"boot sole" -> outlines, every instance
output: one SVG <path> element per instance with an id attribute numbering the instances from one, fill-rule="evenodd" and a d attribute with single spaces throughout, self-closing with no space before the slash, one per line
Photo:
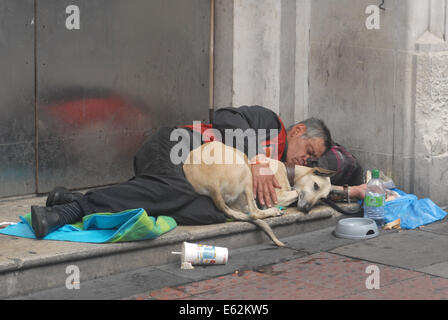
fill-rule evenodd
<path id="1" fill-rule="evenodd" d="M 50 192 L 48 197 L 46 201 L 46 207 L 52 207 L 56 205 L 60 205 L 72 202 L 83 197 L 83 194 L 79 192 L 72 192 L 68 189 L 64 187 L 56 187 Z"/>
<path id="2" fill-rule="evenodd" d="M 38 206 L 31 206 L 31 212 L 32 228 L 35 234 L 36 238 L 41 238 L 45 236 L 48 232 L 48 223 L 45 218 L 45 212 L 42 212 Z"/>
<path id="3" fill-rule="evenodd" d="M 49 194 L 47 199 L 46 202 L 46 206 L 49 207 L 59 204 L 61 204 L 59 199 L 62 195 L 66 193 L 71 193 L 69 192 L 71 191 L 64 187 L 55 187 Z"/>

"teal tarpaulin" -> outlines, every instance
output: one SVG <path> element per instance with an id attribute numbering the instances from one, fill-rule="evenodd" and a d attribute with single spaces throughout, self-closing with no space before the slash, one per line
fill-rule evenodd
<path id="1" fill-rule="evenodd" d="M 50 232 L 42 239 L 47 240 L 55 240 L 79 242 L 102 243 L 131 241 L 153 239 L 175 228 L 177 224 L 173 218 L 166 216 L 160 216 L 156 218 L 148 215 L 144 209 L 139 208 L 125 211 L 118 213 L 98 213 L 85 216 L 82 221 L 75 224 L 68 224 Z M 31 227 L 31 213 L 24 216 L 20 216 L 21 222 L 7 227 L 0 230 L 1 234 L 35 239 L 36 238 Z"/>

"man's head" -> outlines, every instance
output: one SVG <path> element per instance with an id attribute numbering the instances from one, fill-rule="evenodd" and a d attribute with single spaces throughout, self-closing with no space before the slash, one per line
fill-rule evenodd
<path id="1" fill-rule="evenodd" d="M 322 156 L 327 150 L 331 148 L 332 141 L 330 132 L 322 120 L 314 118 L 310 118 L 300 122 L 288 128 L 287 133 L 288 148 L 286 158 L 286 163 L 288 163 L 305 166 L 307 163 L 307 159 L 311 157 L 318 158 Z"/>

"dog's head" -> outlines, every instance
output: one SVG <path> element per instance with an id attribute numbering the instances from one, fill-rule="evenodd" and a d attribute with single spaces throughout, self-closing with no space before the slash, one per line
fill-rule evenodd
<path id="1" fill-rule="evenodd" d="M 294 189 L 298 192 L 298 198 L 297 207 L 299 211 L 308 212 L 320 199 L 325 198 L 330 194 L 331 186 L 330 177 L 336 172 L 321 168 L 312 168 L 295 165 Z"/>

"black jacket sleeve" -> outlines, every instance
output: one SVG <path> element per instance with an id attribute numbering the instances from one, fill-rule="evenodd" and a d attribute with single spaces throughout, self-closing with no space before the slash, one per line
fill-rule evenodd
<path id="1" fill-rule="evenodd" d="M 282 126 L 276 113 L 262 106 L 243 106 L 236 108 L 230 107 L 219 109 L 214 113 L 212 122 L 213 128 L 219 130 L 222 136 L 224 143 L 230 146 L 235 147 L 246 154 L 250 159 L 257 154 L 266 154 L 262 144 L 271 138 L 272 134 L 278 135 Z"/>

